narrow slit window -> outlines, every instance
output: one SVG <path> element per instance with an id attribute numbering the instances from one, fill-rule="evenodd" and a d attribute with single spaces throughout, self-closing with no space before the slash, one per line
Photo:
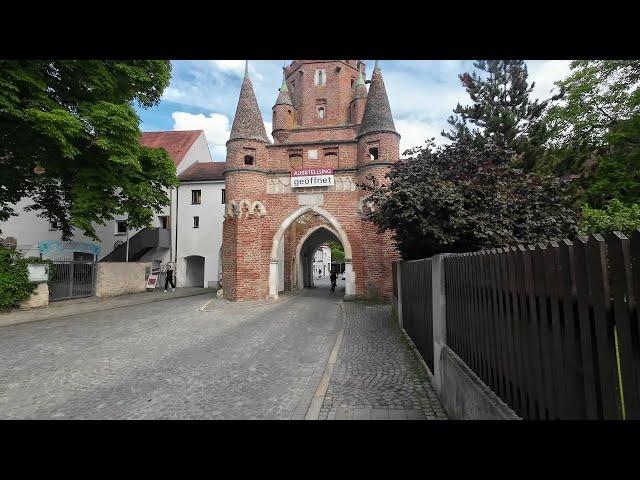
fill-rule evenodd
<path id="1" fill-rule="evenodd" d="M 225 189 L 222 189 L 221 192 L 221 203 L 224 204 L 226 203 L 226 196 Z"/>
<path id="2" fill-rule="evenodd" d="M 199 216 L 194 216 L 193 219 L 193 228 L 199 228 Z"/>

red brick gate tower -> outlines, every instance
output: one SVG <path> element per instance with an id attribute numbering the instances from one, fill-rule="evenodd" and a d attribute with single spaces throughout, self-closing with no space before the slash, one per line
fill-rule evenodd
<path id="1" fill-rule="evenodd" d="M 396 132 L 381 72 L 376 63 L 367 93 L 363 63 L 356 60 L 294 60 L 284 71 L 282 86 L 273 109 L 273 143 L 268 139 L 249 76 L 246 70 L 227 148 L 226 191 L 227 205 L 223 227 L 222 282 L 225 297 L 234 300 L 259 299 L 276 296 L 285 288 L 300 288 L 309 282 L 301 278 L 308 270 L 308 252 L 327 239 L 340 240 L 345 250 L 345 295 L 390 295 L 392 287 L 391 263 L 399 257 L 389 233 L 379 234 L 374 225 L 364 219 L 366 194 L 356 184 L 370 175 L 382 180 L 390 164 L 398 160 L 400 135 Z M 332 169 L 330 186 L 296 187 L 292 185 L 292 171 Z"/>

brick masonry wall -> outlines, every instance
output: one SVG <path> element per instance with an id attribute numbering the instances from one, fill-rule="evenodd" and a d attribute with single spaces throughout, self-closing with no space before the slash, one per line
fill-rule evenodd
<path id="1" fill-rule="evenodd" d="M 356 181 L 372 175 L 382 182 L 388 167 L 376 163 L 392 163 L 399 159 L 399 136 L 393 133 L 372 133 L 356 139 L 360 127 L 351 120 L 352 78 L 357 78 L 357 60 L 340 61 L 295 61 L 286 69 L 285 74 L 296 112 L 296 127 L 288 130 L 279 130 L 274 144 L 238 139 L 227 142 L 226 202 L 246 200 L 250 204 L 259 200 L 266 209 L 266 215 L 243 215 L 226 218 L 223 225 L 223 290 L 226 298 L 240 300 L 265 298 L 269 293 L 269 271 L 274 237 L 287 217 L 301 208 L 299 194 L 317 193 L 321 200 L 320 207 L 334 217 L 346 234 L 352 250 L 351 257 L 357 295 L 379 294 L 390 295 L 392 286 L 392 262 L 399 257 L 390 233 L 379 234 L 376 229 L 358 210 L 359 202 L 367 193 L 359 189 L 342 191 L 282 188 L 276 175 L 288 175 L 292 168 L 319 168 L 347 169 L 341 175 L 351 175 Z M 293 260 L 299 241 L 311 225 L 302 228 L 296 225 L 286 230 L 284 236 L 284 255 L 285 289 L 289 290 L 295 287 L 297 271 Z M 318 86 L 314 83 L 315 69 L 324 69 L 327 75 L 326 85 Z M 316 103 L 318 99 L 326 100 L 326 118 L 318 119 L 316 113 Z M 256 160 L 253 166 L 244 165 L 244 156 L 248 149 L 255 149 Z M 371 162 L 368 150 L 373 144 L 379 148 L 379 159 Z M 309 159 L 309 150 L 317 150 L 317 159 Z M 287 121 L 274 126 L 283 127 Z M 272 190 L 267 194 L 268 182 Z M 272 189 L 277 183 L 279 190 Z"/>
<path id="2" fill-rule="evenodd" d="M 144 292 L 146 287 L 145 276 L 145 268 L 151 267 L 151 263 L 137 262 L 99 262 L 96 267 L 96 297 L 105 297 Z"/>

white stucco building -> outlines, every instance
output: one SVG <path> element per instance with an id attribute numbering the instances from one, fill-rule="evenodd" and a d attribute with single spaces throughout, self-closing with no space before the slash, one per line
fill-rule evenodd
<path id="1" fill-rule="evenodd" d="M 140 230 L 129 229 L 129 261 L 151 261 L 154 269 L 171 260 L 176 260 L 177 285 L 217 285 L 219 264 L 218 259 L 222 238 L 224 180 L 222 173 L 225 164 L 213 161 L 203 130 L 187 131 L 143 132 L 139 143 L 149 147 L 160 147 L 166 150 L 176 166 L 177 174 L 186 184 L 170 191 L 171 205 L 157 214 L 151 227 Z M 60 231 L 45 219 L 38 216 L 38 212 L 25 211 L 24 207 L 30 204 L 29 199 L 23 199 L 15 208 L 18 215 L 0 223 L 1 237 L 16 237 L 19 250 L 26 256 L 40 256 L 44 258 L 74 260 L 125 261 L 127 232 L 126 215 L 116 217 L 105 225 L 95 226 L 100 241 L 96 242 L 76 230 L 70 242 L 60 242 Z M 202 203 L 191 205 L 191 188 L 200 189 Z M 193 228 L 193 216 L 200 216 L 200 226 Z M 192 166 L 196 166 L 186 177 L 182 177 Z M 204 258 L 204 262 L 200 261 L 196 257 Z"/>
<path id="2" fill-rule="evenodd" d="M 329 276 L 331 269 L 331 249 L 326 245 L 322 245 L 316 250 L 314 254 L 313 265 L 313 274 L 314 278 L 323 278 Z"/>
<path id="3" fill-rule="evenodd" d="M 178 189 L 177 207 L 174 248 L 174 256 L 177 260 L 177 286 L 182 287 L 197 286 L 218 287 L 220 278 L 221 266 L 222 227 L 224 218 L 225 200 L 225 188 L 224 176 L 225 162 L 207 162 L 193 164 L 179 176 L 181 184 Z"/>

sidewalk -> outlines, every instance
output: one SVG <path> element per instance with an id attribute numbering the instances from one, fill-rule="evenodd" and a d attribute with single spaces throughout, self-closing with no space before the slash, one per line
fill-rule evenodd
<path id="1" fill-rule="evenodd" d="M 306 419 L 337 420 L 443 420 L 447 418 L 425 369 L 418 360 L 396 322 L 392 319 L 390 306 L 372 306 L 357 302 L 344 302 L 344 325 L 337 337 L 332 356 L 325 371 L 330 377 L 318 388 L 323 402 L 317 402 L 316 412 L 311 407 Z"/>
<path id="2" fill-rule="evenodd" d="M 6 313 L 0 313 L 0 327 L 34 321 L 43 320 L 111 309 L 121 307 L 187 297 L 198 295 L 209 294 L 215 297 L 216 289 L 211 288 L 184 287 L 186 288 L 178 288 L 173 292 L 164 293 L 160 291 L 131 294 L 112 297 L 90 297 L 52 302 L 47 307 L 43 307 L 23 310 L 19 309 Z M 208 297 L 203 299 L 205 301 Z"/>

